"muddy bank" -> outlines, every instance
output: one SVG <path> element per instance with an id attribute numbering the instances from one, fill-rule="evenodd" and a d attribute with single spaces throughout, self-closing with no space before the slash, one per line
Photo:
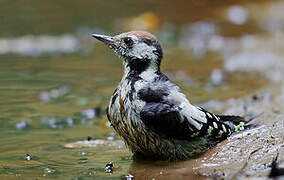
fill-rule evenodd
<path id="1" fill-rule="evenodd" d="M 266 179 L 271 170 L 270 164 L 279 152 L 278 162 L 283 163 L 284 158 L 284 154 L 283 150 L 284 146 L 284 117 L 283 112 L 284 108 L 283 103 L 283 95 L 273 96 L 266 92 L 264 95 L 258 96 L 254 96 L 250 99 L 245 99 L 229 100 L 223 103 L 218 102 L 218 108 L 227 107 L 225 111 L 231 114 L 256 115 L 262 114 L 254 120 L 253 123 L 258 125 L 258 127 L 243 132 L 237 133 L 228 138 L 206 153 L 204 157 L 198 160 L 201 164 L 193 168 L 201 175 L 223 177 L 230 179 L 248 179 L 253 178 L 262 179 Z M 212 102 L 207 105 L 212 107 Z"/>

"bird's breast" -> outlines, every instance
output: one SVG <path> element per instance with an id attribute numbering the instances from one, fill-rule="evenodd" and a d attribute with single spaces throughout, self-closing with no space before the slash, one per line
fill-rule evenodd
<path id="1" fill-rule="evenodd" d="M 119 126 L 123 123 L 128 121 L 129 118 L 134 117 L 133 113 L 133 107 L 135 107 L 135 104 L 136 98 L 134 99 L 129 98 L 130 96 L 128 95 L 133 94 L 133 89 L 132 89 L 127 80 L 122 80 L 118 87 L 113 94 L 109 105 L 109 109 L 111 120 L 110 120 L 112 124 Z M 132 114 L 131 116 L 129 115 Z M 125 126 L 127 125 L 122 125 Z"/>
<path id="2" fill-rule="evenodd" d="M 141 136 L 141 133 L 145 133 L 145 124 L 141 121 L 140 117 L 140 113 L 145 104 L 145 102 L 139 99 L 137 93 L 137 89 L 134 88 L 134 83 L 131 87 L 131 82 L 124 80 L 120 84 L 113 94 L 110 102 L 109 109 L 110 122 L 116 131 L 128 142 L 132 142 L 132 144 L 138 143 L 138 138 L 140 137 L 145 137 L 145 134 Z"/>

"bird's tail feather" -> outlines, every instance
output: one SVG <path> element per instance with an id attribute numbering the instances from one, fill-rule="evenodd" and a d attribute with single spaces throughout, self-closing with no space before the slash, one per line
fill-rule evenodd
<path id="1" fill-rule="evenodd" d="M 235 130 L 237 126 L 243 126 L 245 130 L 246 129 L 249 129 L 253 127 L 255 127 L 255 125 L 253 124 L 249 124 L 250 121 L 251 123 L 251 121 L 256 118 L 253 118 L 247 119 L 243 117 L 239 116 L 229 115 L 218 115 L 218 116 L 223 123 L 228 125 L 232 130 Z"/>

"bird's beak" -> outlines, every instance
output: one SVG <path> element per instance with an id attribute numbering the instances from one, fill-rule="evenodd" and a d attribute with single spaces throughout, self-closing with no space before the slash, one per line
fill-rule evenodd
<path id="1" fill-rule="evenodd" d="M 92 34 L 92 36 L 100 41 L 104 42 L 105 44 L 115 46 L 116 43 L 115 42 L 113 38 L 114 37 L 104 35 L 96 34 Z"/>

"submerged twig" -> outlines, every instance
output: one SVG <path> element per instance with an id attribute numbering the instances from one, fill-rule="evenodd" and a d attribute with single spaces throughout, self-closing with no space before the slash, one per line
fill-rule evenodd
<path id="1" fill-rule="evenodd" d="M 279 151 L 276 156 L 272 161 L 271 166 L 271 170 L 269 175 L 267 176 L 271 178 L 274 177 L 283 176 L 284 174 L 284 168 L 279 168 L 277 165 L 277 160 L 279 155 Z"/>

